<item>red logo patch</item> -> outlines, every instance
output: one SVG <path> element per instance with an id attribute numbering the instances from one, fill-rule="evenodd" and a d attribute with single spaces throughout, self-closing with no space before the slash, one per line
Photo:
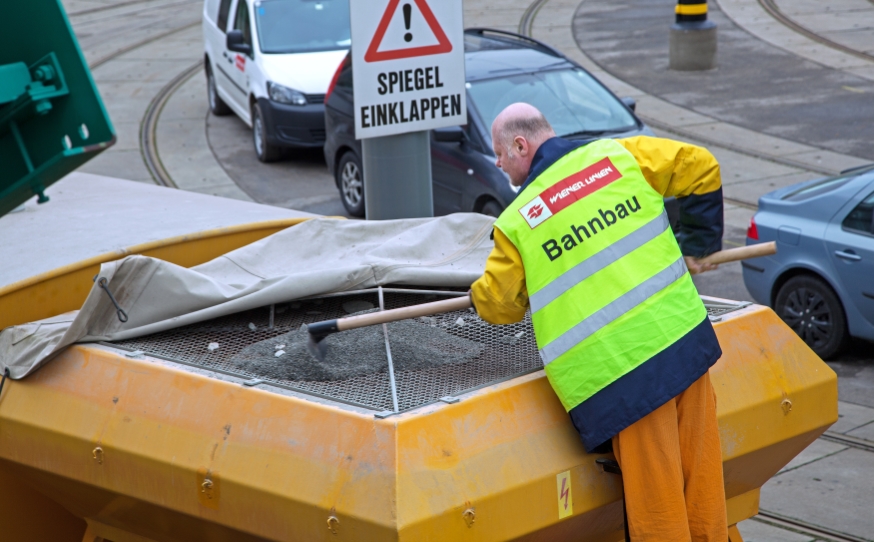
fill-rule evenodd
<path id="1" fill-rule="evenodd" d="M 543 208 L 541 205 L 537 204 L 530 208 L 528 212 L 528 217 L 533 219 L 538 217 L 542 214 L 543 210 Z"/>
<path id="2" fill-rule="evenodd" d="M 235 67 L 241 71 L 245 71 L 246 60 L 245 57 L 244 57 L 240 55 L 236 55 L 235 60 Z"/>
<path id="3" fill-rule="evenodd" d="M 582 199 L 588 195 L 621 178 L 622 176 L 610 160 L 606 157 L 598 162 L 560 181 L 539 195 L 554 215 L 573 203 Z"/>

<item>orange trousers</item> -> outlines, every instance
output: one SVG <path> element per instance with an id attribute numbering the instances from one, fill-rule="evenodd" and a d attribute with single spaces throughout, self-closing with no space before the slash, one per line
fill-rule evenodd
<path id="1" fill-rule="evenodd" d="M 622 471 L 630 537 L 633 542 L 726 542 L 728 537 L 721 450 L 716 415 L 716 398 L 708 372 L 676 397 L 613 437 L 614 453 Z"/>

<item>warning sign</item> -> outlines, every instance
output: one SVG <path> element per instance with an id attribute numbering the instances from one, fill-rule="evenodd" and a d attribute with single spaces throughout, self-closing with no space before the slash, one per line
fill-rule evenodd
<path id="1" fill-rule="evenodd" d="M 558 495 L 558 516 L 560 520 L 573 514 L 573 500 L 571 490 L 571 482 L 570 471 L 564 471 L 556 476 Z"/>
<path id="2" fill-rule="evenodd" d="M 434 54 L 447 53 L 452 51 L 452 46 L 442 28 L 425 0 L 415 0 L 415 4 L 428 25 L 428 29 L 438 41 L 436 45 L 419 45 L 411 47 L 404 47 L 388 50 L 379 50 L 388 28 L 400 4 L 400 0 L 391 0 L 382 18 L 374 36 L 365 54 L 365 61 L 372 62 L 424 56 Z M 412 16 L 412 3 L 405 3 L 402 10 L 404 22 L 404 42 L 409 43 L 413 41 L 415 35 L 411 32 Z M 417 41 L 421 42 L 428 39 L 421 31 L 417 31 L 420 37 Z"/>
<path id="3" fill-rule="evenodd" d="M 467 123 L 464 64 L 462 0 L 349 0 L 352 25 L 352 56 L 355 105 L 356 137 L 362 139 L 463 124 Z"/>

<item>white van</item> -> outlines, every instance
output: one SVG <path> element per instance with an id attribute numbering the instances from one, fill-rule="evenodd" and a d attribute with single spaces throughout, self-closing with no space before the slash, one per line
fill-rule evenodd
<path id="1" fill-rule="evenodd" d="M 348 0 L 204 0 L 203 27 L 209 106 L 214 115 L 226 115 L 232 111 L 253 129 L 253 142 L 258 159 L 265 162 L 278 158 L 282 147 L 322 147 L 325 141 L 324 98 L 334 73 L 351 45 Z"/>

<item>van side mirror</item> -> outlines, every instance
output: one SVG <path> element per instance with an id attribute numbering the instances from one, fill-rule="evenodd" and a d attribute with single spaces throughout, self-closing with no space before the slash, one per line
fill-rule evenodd
<path id="1" fill-rule="evenodd" d="M 622 102 L 632 111 L 636 111 L 636 100 L 630 97 L 626 97 L 621 99 Z"/>
<path id="2" fill-rule="evenodd" d="M 460 143 L 464 141 L 465 137 L 463 129 L 459 126 L 451 126 L 447 127 L 437 128 L 433 130 L 435 142 L 453 142 Z"/>
<path id="3" fill-rule="evenodd" d="M 230 51 L 236 52 L 248 55 L 251 53 L 251 46 L 245 43 L 242 31 L 238 29 L 227 31 L 226 40 L 226 48 Z"/>

